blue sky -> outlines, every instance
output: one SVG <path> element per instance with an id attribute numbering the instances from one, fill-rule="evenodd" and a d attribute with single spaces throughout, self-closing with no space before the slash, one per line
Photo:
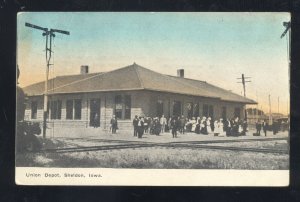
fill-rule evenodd
<path id="1" fill-rule="evenodd" d="M 60 29 L 70 31 L 70 36 L 56 34 L 54 41 L 54 66 L 49 73 L 51 77 L 59 75 L 79 73 L 80 65 L 90 65 L 90 72 L 107 71 L 129 65 L 135 62 L 145 67 L 161 73 L 176 75 L 177 68 L 184 68 L 186 77 L 195 79 L 204 80 L 240 94 L 242 90 L 242 85 L 235 82 L 242 73 L 253 78 L 247 87 L 247 96 L 258 101 L 264 110 L 268 110 L 268 96 L 270 92 L 272 99 L 272 111 L 277 112 L 277 100 L 280 96 L 280 112 L 287 113 L 287 102 L 289 98 L 288 75 L 287 43 L 285 38 L 279 39 L 284 29 L 282 21 L 289 21 L 290 17 L 288 13 L 140 13 L 92 13 L 88 12 L 82 13 L 48 13 L 30 12 L 18 14 L 18 52 L 17 61 L 21 70 L 20 85 L 25 86 L 44 79 L 45 75 L 45 40 L 40 31 L 25 27 L 25 21 L 44 27 Z"/>

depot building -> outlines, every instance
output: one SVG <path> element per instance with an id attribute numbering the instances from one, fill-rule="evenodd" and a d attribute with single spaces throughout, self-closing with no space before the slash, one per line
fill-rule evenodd
<path id="1" fill-rule="evenodd" d="M 58 76 L 48 81 L 48 113 L 47 121 L 50 127 L 78 128 L 92 128 L 96 127 L 104 130 L 108 130 L 110 126 L 110 120 L 114 114 L 118 120 L 118 126 L 120 130 L 132 129 L 132 121 L 135 115 L 142 116 L 159 117 L 164 114 L 168 118 L 174 116 L 184 116 L 189 118 L 202 116 L 211 117 L 212 119 L 240 117 L 242 120 L 244 117 L 244 111 L 246 104 L 256 104 L 256 102 L 227 90 L 213 85 L 203 81 L 185 78 L 183 69 L 177 71 L 177 76 L 172 76 L 158 73 L 134 63 L 134 64 L 108 72 L 89 73 L 89 66 L 81 66 L 81 74 L 73 75 Z M 27 99 L 25 114 L 25 120 L 43 122 L 44 87 L 46 82 L 39 82 L 23 88 Z"/>

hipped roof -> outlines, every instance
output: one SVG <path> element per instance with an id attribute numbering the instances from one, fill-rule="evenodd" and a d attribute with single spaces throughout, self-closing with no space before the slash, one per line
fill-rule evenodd
<path id="1" fill-rule="evenodd" d="M 220 99 L 224 101 L 238 102 L 246 104 L 256 104 L 256 102 L 252 100 L 226 90 L 203 81 L 165 75 L 145 68 L 134 63 L 134 64 L 113 71 L 87 74 L 58 76 L 48 81 L 48 94 L 84 93 L 87 92 L 105 92 L 116 91 L 139 90 L 148 90 L 173 93 L 204 97 Z M 45 82 L 40 82 L 31 85 L 24 88 L 24 91 L 27 96 L 35 96 L 44 94 Z"/>

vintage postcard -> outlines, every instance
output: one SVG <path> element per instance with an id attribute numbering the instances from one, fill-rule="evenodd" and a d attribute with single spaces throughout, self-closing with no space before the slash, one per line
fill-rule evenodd
<path id="1" fill-rule="evenodd" d="M 290 13 L 223 13 L 99 12 L 20 12 L 17 17 L 17 69 L 16 160 L 16 183 L 20 185 L 82 185 L 217 186 L 289 186 L 289 85 L 290 37 Z"/>

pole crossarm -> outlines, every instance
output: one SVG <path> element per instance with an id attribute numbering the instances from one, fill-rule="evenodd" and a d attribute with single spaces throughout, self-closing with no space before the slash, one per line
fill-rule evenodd
<path id="1" fill-rule="evenodd" d="M 50 29 L 50 32 L 55 32 L 67 35 L 70 35 L 70 32 L 62 30 L 54 29 Z"/>
<path id="2" fill-rule="evenodd" d="M 49 28 L 51 29 L 45 28 L 40 26 L 25 22 L 25 26 L 28 27 L 44 31 L 43 36 L 51 34 L 52 36 L 56 36 L 52 33 L 56 32 L 61 34 L 70 35 L 70 32 L 68 31 L 56 29 Z"/>
<path id="3" fill-rule="evenodd" d="M 36 25 L 34 25 L 30 23 L 25 22 L 25 26 L 30 27 L 36 29 L 42 30 L 43 31 L 48 32 L 48 28 L 44 28 Z"/>
<path id="4" fill-rule="evenodd" d="M 291 22 L 283 22 L 283 26 L 287 28 L 285 30 L 280 37 L 281 38 L 283 38 L 289 30 L 291 27 Z"/>

